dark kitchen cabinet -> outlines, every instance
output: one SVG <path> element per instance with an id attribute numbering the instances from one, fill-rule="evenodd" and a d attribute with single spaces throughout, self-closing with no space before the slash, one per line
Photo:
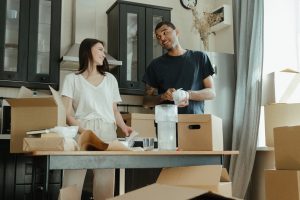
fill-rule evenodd
<path id="1" fill-rule="evenodd" d="M 48 84 L 57 89 L 59 81 L 60 44 L 61 9 L 61 0 L 0 0 L 0 86 L 17 87 L 24 86 L 35 89 L 48 89 Z"/>
<path id="2" fill-rule="evenodd" d="M 157 41 L 154 32 L 155 25 L 161 21 L 171 20 L 171 8 L 150 5 L 118 0 L 107 10 L 108 21 L 108 52 L 114 57 L 124 62 L 123 65 L 110 70 L 116 77 L 118 81 L 121 94 L 133 94 L 142 95 L 144 92 L 144 83 L 141 81 L 146 68 L 153 58 L 157 57 L 163 54 L 163 50 Z"/>
<path id="3" fill-rule="evenodd" d="M 44 159 L 25 155 L 23 154 L 13 154 L 9 153 L 10 147 L 10 140 L 6 139 L 0 139 L 0 199 L 7 200 L 31 200 L 35 199 L 40 200 L 40 199 L 57 200 L 61 186 L 62 180 L 62 170 L 50 170 L 49 175 L 49 180 L 47 197 L 45 199 L 44 192 L 44 182 L 46 171 L 46 164 Z"/>

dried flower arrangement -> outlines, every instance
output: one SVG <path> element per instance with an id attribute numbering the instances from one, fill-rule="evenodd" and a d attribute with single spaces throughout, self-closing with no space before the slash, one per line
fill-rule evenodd
<path id="1" fill-rule="evenodd" d="M 200 35 L 200 37 L 203 43 L 204 49 L 205 50 L 207 51 L 209 48 L 209 35 L 215 32 L 211 32 L 210 28 L 216 24 L 220 22 L 224 19 L 224 13 L 213 13 L 203 12 L 203 14 L 201 17 L 195 7 L 191 7 L 191 9 L 193 16 L 193 27 Z"/>

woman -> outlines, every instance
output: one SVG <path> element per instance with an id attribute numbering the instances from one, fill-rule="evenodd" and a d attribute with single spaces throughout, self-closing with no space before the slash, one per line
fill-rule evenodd
<path id="1" fill-rule="evenodd" d="M 117 82 L 114 76 L 108 72 L 108 63 L 105 57 L 103 42 L 96 39 L 89 39 L 89 38 L 82 41 L 79 51 L 79 68 L 78 72 L 67 75 L 62 90 L 62 94 L 66 109 L 68 125 L 79 126 L 79 134 L 88 129 L 89 129 L 95 132 L 96 135 L 103 141 L 107 143 L 117 139 L 116 130 L 116 126 L 117 124 L 128 137 L 133 129 L 125 124 L 120 113 L 117 108 L 117 102 L 121 101 Z M 115 173 L 114 169 L 100 169 L 96 170 L 93 170 L 94 174 L 93 189 L 93 195 L 95 200 L 106 199 L 113 196 L 114 190 L 114 185 Z M 64 170 L 63 187 L 67 186 L 76 185 L 81 193 L 86 172 L 86 170 Z"/>

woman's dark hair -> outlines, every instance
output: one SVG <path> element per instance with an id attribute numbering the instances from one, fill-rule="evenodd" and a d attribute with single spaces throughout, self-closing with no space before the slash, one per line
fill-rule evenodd
<path id="1" fill-rule="evenodd" d="M 165 25 L 172 28 L 174 31 L 176 28 L 175 26 L 172 22 L 168 21 L 163 21 L 161 22 L 160 22 L 156 25 L 155 30 L 155 31 L 164 25 Z"/>
<path id="2" fill-rule="evenodd" d="M 93 60 L 91 49 L 95 44 L 100 43 L 104 46 L 104 43 L 101 41 L 96 39 L 86 38 L 81 42 L 79 50 L 79 69 L 77 74 L 81 74 L 82 73 L 88 68 L 89 62 Z M 106 58 L 104 58 L 103 63 L 102 65 L 97 65 L 97 70 L 100 74 L 105 75 L 105 72 L 109 71 L 109 69 L 108 62 Z"/>

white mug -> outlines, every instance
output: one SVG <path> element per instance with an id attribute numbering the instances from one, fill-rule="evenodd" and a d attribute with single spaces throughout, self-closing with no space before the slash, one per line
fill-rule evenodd
<path id="1" fill-rule="evenodd" d="M 186 97 L 187 99 L 187 92 L 183 90 L 182 89 L 181 87 L 180 89 L 179 89 L 172 93 L 173 98 L 175 105 L 179 105 L 181 101 L 183 101 Z"/>

